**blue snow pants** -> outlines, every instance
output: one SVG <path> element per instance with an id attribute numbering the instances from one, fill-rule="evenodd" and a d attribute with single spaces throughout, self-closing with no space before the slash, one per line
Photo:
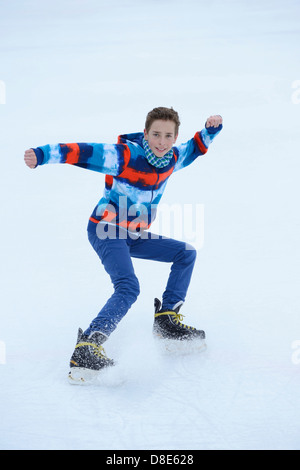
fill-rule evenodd
<path id="1" fill-rule="evenodd" d="M 191 246 L 183 242 L 157 235 L 153 237 L 149 232 L 147 238 L 140 237 L 136 239 L 129 238 L 124 239 L 114 238 L 99 239 L 95 232 L 88 231 L 88 237 L 90 242 L 100 259 L 113 284 L 114 292 L 85 332 L 88 336 L 94 331 L 100 331 L 108 336 L 112 333 L 131 306 L 136 300 L 140 291 L 139 282 L 135 274 L 131 258 L 137 258 L 162 262 L 172 263 L 168 281 L 162 297 L 162 309 L 172 309 L 180 301 L 184 301 L 189 286 L 196 257 L 196 250 Z M 151 282 L 151 278 L 147 278 L 147 282 Z"/>

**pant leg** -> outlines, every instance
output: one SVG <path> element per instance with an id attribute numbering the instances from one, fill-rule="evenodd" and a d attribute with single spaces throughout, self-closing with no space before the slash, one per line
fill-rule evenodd
<path id="1" fill-rule="evenodd" d="M 162 307 L 166 309 L 173 309 L 178 302 L 184 302 L 190 283 L 196 258 L 196 251 L 192 246 L 180 241 L 161 236 L 153 236 L 148 232 L 148 238 L 141 238 L 133 242 L 130 247 L 130 253 L 132 257 L 172 263 L 170 273 L 166 287 L 162 297 Z"/>
<path id="2" fill-rule="evenodd" d="M 85 334 L 89 334 L 95 331 L 100 331 L 106 335 L 109 336 L 137 298 L 139 294 L 139 283 L 134 271 L 128 245 L 125 239 L 106 239 L 102 240 L 97 237 L 97 234 L 88 233 L 89 240 L 97 253 L 107 273 L 109 274 L 114 287 L 114 292 L 108 300 L 95 319 L 91 323 Z"/>

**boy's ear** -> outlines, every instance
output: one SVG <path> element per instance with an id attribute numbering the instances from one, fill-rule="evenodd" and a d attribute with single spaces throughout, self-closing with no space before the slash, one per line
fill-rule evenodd
<path id="1" fill-rule="evenodd" d="M 148 134 L 145 128 L 144 131 L 144 136 L 145 140 L 148 140 Z"/>

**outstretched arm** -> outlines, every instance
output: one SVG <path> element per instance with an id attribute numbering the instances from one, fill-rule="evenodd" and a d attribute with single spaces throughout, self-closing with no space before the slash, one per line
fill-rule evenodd
<path id="1" fill-rule="evenodd" d="M 195 134 L 194 138 L 191 139 L 187 142 L 178 146 L 177 148 L 178 158 L 175 168 L 175 172 L 176 171 L 185 167 L 189 165 L 198 157 L 205 154 L 207 151 L 209 146 L 222 129 L 223 125 L 223 118 L 219 115 L 213 115 L 207 119 L 205 124 L 205 128 Z"/>
<path id="2" fill-rule="evenodd" d="M 95 171 L 111 175 L 117 175 L 121 173 L 127 165 L 130 158 L 132 148 L 125 144 L 76 143 L 70 144 L 63 144 L 47 145 L 33 149 L 29 149 L 25 151 L 24 160 L 26 165 L 32 169 L 40 165 L 59 163 L 66 163 Z"/>

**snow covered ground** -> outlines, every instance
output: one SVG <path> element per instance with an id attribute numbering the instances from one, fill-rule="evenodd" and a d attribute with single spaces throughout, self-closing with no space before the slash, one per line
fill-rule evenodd
<path id="1" fill-rule="evenodd" d="M 1 187 L 0 449 L 227 449 L 300 449 L 300 420 L 299 177 L 300 117 L 299 4 L 297 0 L 276 1 L 127 0 L 0 1 L 0 125 Z M 143 130 L 145 114 L 155 106 L 173 106 L 181 115 L 180 143 L 189 139 L 211 114 L 222 114 L 225 128 L 205 157 L 171 178 L 162 202 L 168 206 L 190 204 L 204 208 L 204 243 L 199 244 L 197 264 L 183 313 L 185 322 L 206 330 L 208 349 L 203 355 L 163 356 L 152 340 L 153 298 L 162 294 L 170 266 L 136 260 L 134 265 L 141 284 L 141 295 L 106 345 L 107 354 L 119 361 L 117 367 L 105 373 L 101 384 L 74 388 L 66 380 L 70 355 L 74 348 L 78 326 L 85 328 L 111 292 L 110 283 L 85 235 L 88 217 L 101 195 L 105 176 L 69 166 L 50 166 L 31 171 L 23 163 L 24 149 L 55 142 L 115 142 L 118 134 Z"/>

